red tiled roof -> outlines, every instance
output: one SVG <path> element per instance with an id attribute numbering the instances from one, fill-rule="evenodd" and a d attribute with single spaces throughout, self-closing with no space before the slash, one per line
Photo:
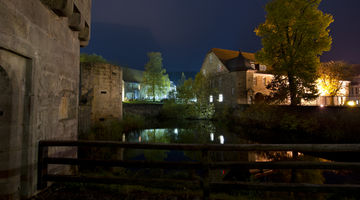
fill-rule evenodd
<path id="1" fill-rule="evenodd" d="M 225 62 L 227 61 L 235 58 L 238 57 L 240 52 L 238 51 L 229 50 L 216 48 L 212 48 L 214 49 L 211 49 L 211 52 L 215 53 L 218 58 L 223 62 Z M 253 53 L 241 52 L 241 53 L 244 58 L 255 62 L 255 54 Z"/>

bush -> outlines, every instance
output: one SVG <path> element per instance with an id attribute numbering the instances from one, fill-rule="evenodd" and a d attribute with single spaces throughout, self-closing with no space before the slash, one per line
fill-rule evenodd
<path id="1" fill-rule="evenodd" d="M 215 108 L 213 104 L 190 103 L 189 104 L 181 103 L 177 103 L 173 100 L 169 100 L 164 103 L 164 104 L 162 109 L 160 113 L 160 118 L 163 119 L 212 119 L 215 112 Z"/>

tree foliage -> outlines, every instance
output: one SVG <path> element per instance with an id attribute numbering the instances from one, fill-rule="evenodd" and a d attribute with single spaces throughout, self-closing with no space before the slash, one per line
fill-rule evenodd
<path id="1" fill-rule="evenodd" d="M 194 81 L 190 78 L 186 80 L 185 80 L 181 86 L 180 84 L 178 88 L 177 89 L 177 99 L 182 103 L 184 103 L 188 104 L 193 99 L 195 99 L 195 93 L 193 87 L 193 83 Z"/>
<path id="2" fill-rule="evenodd" d="M 332 62 L 323 63 L 319 66 L 318 71 L 319 78 L 318 81 L 318 86 L 321 93 L 325 96 L 329 96 L 333 97 L 339 95 L 339 91 L 341 90 L 343 83 L 346 80 L 350 80 L 352 75 L 352 66 L 342 61 L 337 61 L 339 62 L 330 61 Z"/>
<path id="3" fill-rule="evenodd" d="M 256 59 L 260 62 L 266 64 L 275 77 L 272 83 L 269 87 L 272 91 L 271 96 L 279 101 L 286 101 L 289 97 L 292 105 L 300 105 L 301 99 L 310 100 L 317 97 L 316 81 L 318 77 L 317 70 L 319 63 L 320 65 L 319 57 L 325 51 L 330 51 L 332 40 L 330 36 L 328 27 L 333 21 L 333 17 L 329 14 L 325 14 L 317 8 L 322 0 L 272 0 L 267 4 L 265 9 L 267 13 L 266 21 L 255 29 L 256 35 L 262 38 L 263 49 L 256 53 Z"/>
<path id="4" fill-rule="evenodd" d="M 90 64 L 99 63 L 110 63 L 107 60 L 100 55 L 94 54 L 90 54 L 82 53 L 80 56 L 80 62 L 83 63 L 92 63 Z"/>
<path id="5" fill-rule="evenodd" d="M 161 97 L 165 95 L 169 92 L 170 88 L 170 81 L 168 75 L 163 67 L 162 60 L 162 56 L 160 52 L 152 52 L 148 53 L 149 60 L 147 64 L 145 66 L 145 72 L 144 72 L 142 81 L 141 85 L 145 88 L 145 92 L 148 96 L 152 97 L 153 101 L 155 101 L 156 97 Z"/>

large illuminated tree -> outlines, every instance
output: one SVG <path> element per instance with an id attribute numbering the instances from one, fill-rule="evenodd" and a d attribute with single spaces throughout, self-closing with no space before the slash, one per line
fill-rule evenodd
<path id="1" fill-rule="evenodd" d="M 151 52 L 149 53 L 148 54 L 149 60 L 147 64 L 145 66 L 145 71 L 143 75 L 143 78 L 141 83 L 142 87 L 145 87 L 146 94 L 151 97 L 152 97 L 153 101 L 155 101 L 156 97 L 160 97 L 167 94 L 169 92 L 170 88 L 170 81 L 168 75 L 163 67 L 162 60 L 162 56 L 160 52 Z"/>
<path id="2" fill-rule="evenodd" d="M 290 98 L 291 105 L 300 105 L 301 99 L 310 100 L 317 97 L 316 80 L 318 80 L 317 69 L 320 63 L 319 57 L 325 51 L 330 51 L 332 40 L 329 34 L 329 26 L 333 21 L 333 17 L 329 14 L 325 14 L 317 8 L 322 0 L 272 0 L 267 4 L 265 9 L 267 13 L 265 22 L 255 29 L 256 35 L 262 38 L 263 49 L 256 53 L 256 59 L 260 62 L 267 65 L 275 76 L 274 81 L 267 87 L 272 90 L 271 97 L 276 98 L 279 102 L 283 102 Z"/>

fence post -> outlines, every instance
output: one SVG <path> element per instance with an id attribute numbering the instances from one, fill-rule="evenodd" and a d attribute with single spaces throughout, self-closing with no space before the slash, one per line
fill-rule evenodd
<path id="1" fill-rule="evenodd" d="M 210 172 L 209 163 L 209 152 L 207 148 L 204 148 L 202 151 L 202 155 L 203 175 L 202 180 L 203 198 L 205 200 L 209 200 L 210 198 L 210 193 L 209 176 Z"/>
<path id="2" fill-rule="evenodd" d="M 48 170 L 48 166 L 45 160 L 48 156 L 48 146 L 45 146 L 40 143 L 42 142 L 39 142 L 38 151 L 38 174 L 37 181 L 38 179 L 37 188 L 39 190 L 41 190 L 47 187 L 47 181 L 45 180 L 44 179 L 47 174 Z"/>

